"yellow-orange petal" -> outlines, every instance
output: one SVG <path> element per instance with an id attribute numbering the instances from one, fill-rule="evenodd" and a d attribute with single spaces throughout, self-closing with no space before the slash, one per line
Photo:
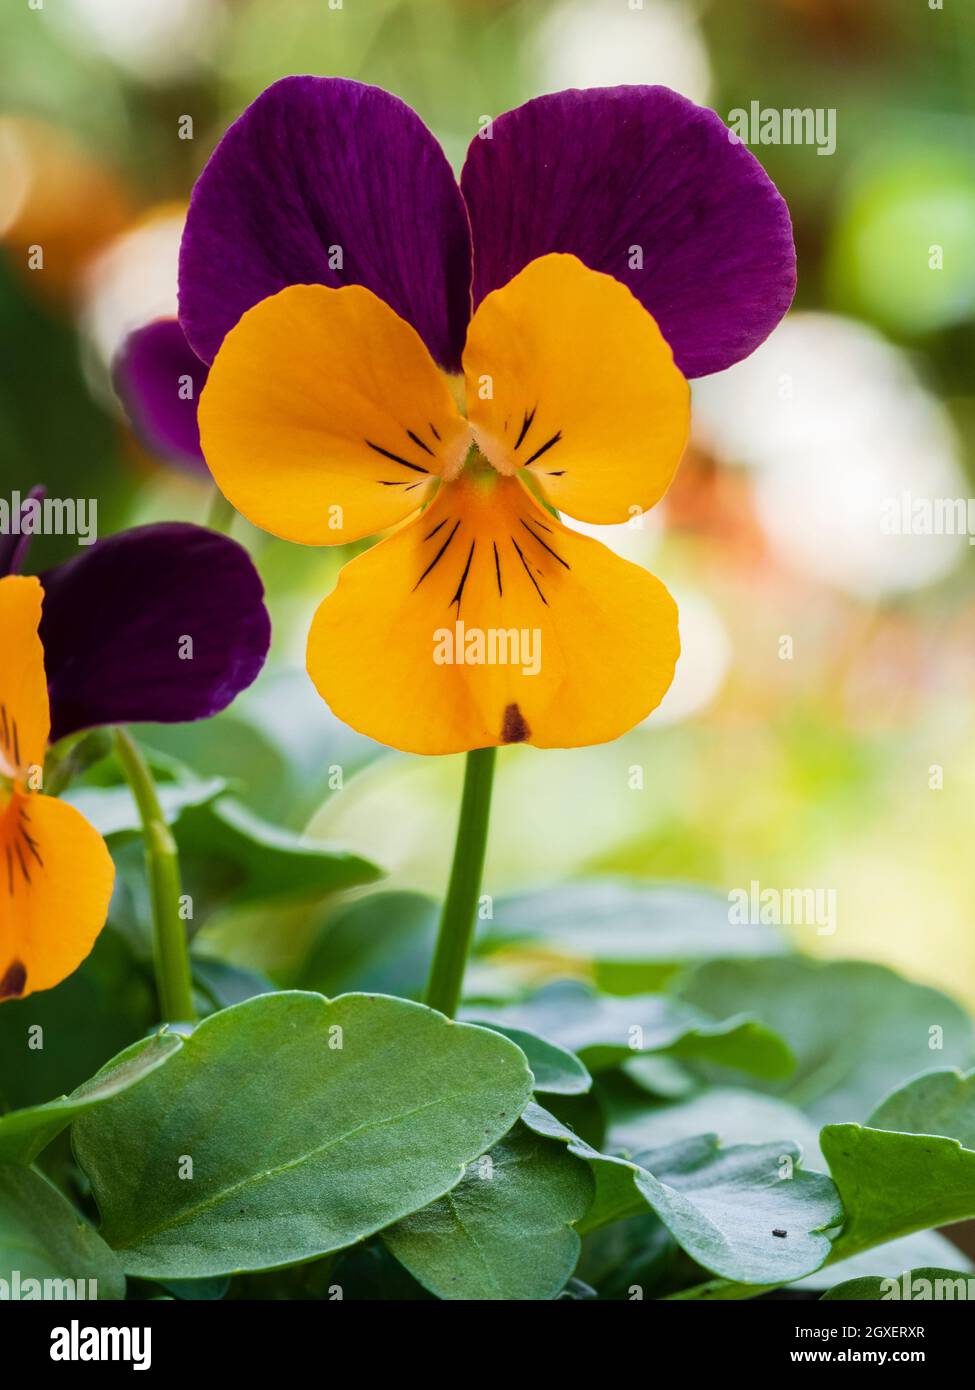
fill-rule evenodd
<path id="1" fill-rule="evenodd" d="M 32 781 L 39 786 L 39 773 L 43 765 L 50 726 L 49 702 L 42 645 L 38 635 L 43 596 L 40 582 L 34 577 L 8 576 L 0 579 L 0 776 L 14 782 Z"/>
<path id="2" fill-rule="evenodd" d="M 427 754 L 448 753 L 525 740 L 542 747 L 587 745 L 616 738 L 640 721 L 659 703 L 671 682 L 679 650 L 676 605 L 659 580 L 589 538 L 567 529 L 540 506 L 520 482 L 485 468 L 444 485 L 426 512 L 344 567 L 335 591 L 320 605 L 309 634 L 307 668 L 321 695 L 341 719 L 369 736 L 403 750 Z"/>
<path id="3" fill-rule="evenodd" d="M 574 256 L 554 253 L 533 261 L 502 288 L 486 296 L 473 317 L 463 359 L 470 421 L 480 448 L 493 465 L 505 475 L 526 468 L 553 506 L 576 518 L 595 523 L 619 523 L 652 507 L 668 488 L 688 439 L 689 390 L 655 321 L 625 286 L 610 276 L 590 270 Z"/>
<path id="4" fill-rule="evenodd" d="M 88 955 L 107 918 L 115 870 L 103 839 L 74 807 L 50 797 L 15 792 L 0 815 L 0 1001 L 51 988 L 70 975 Z"/>
<path id="5" fill-rule="evenodd" d="M 223 340 L 201 397 L 198 415 L 203 453 L 221 491 L 252 523 L 287 540 L 316 545 L 336 544 L 367 536 L 397 523 L 421 504 L 439 474 L 459 467 L 468 446 L 471 431 L 456 408 L 448 385 L 415 330 L 369 290 L 357 285 L 334 290 L 320 285 L 291 286 L 252 307 Z"/>

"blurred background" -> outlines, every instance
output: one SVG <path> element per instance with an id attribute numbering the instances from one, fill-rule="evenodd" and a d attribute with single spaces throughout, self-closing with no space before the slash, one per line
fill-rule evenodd
<path id="1" fill-rule="evenodd" d="M 802 950 L 882 960 L 975 1004 L 975 856 L 971 848 L 975 781 L 975 557 L 965 535 L 889 535 L 884 506 L 897 499 L 966 499 L 975 492 L 971 422 L 975 416 L 975 9 L 913 0 L 332 0 L 14 0 L 0 17 L 0 499 L 42 481 L 55 496 L 98 498 L 100 534 L 153 519 L 206 520 L 213 492 L 206 477 L 153 456 L 135 437 L 111 387 L 111 360 L 128 331 L 175 309 L 177 244 L 192 183 L 228 122 L 270 82 L 290 72 L 334 73 L 379 84 L 406 99 L 438 135 L 457 170 L 479 122 L 546 90 L 623 82 L 664 83 L 715 109 L 809 107 L 836 111 L 836 152 L 822 157 L 812 145 L 755 148 L 793 210 L 800 282 L 794 311 L 748 362 L 694 386 L 694 440 L 674 488 L 642 529 L 602 528 L 603 539 L 656 572 L 680 600 L 683 652 L 674 688 L 646 724 L 615 744 L 573 752 L 503 749 L 485 890 L 498 894 L 599 873 L 713 886 L 836 890 L 836 932 L 794 929 Z M 251 549 L 267 586 L 275 633 L 271 664 L 254 689 L 211 725 L 145 731 L 149 744 L 204 774 L 232 776 L 241 801 L 270 822 L 364 852 L 388 869 L 390 886 L 441 893 L 449 864 L 462 759 L 417 759 L 381 749 L 338 725 L 315 695 L 302 667 L 307 624 L 347 555 L 280 544 L 237 521 L 232 533 Z M 202 931 L 216 950 L 287 980 L 290 962 L 330 903 L 294 901 L 214 913 Z M 70 536 L 37 542 L 32 570 L 75 552 Z M 44 269 L 31 269 L 30 246 L 44 247 Z"/>

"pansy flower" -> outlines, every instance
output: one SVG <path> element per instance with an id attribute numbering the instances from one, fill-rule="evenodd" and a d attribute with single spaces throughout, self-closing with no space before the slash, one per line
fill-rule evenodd
<path id="1" fill-rule="evenodd" d="M 206 466 L 200 445 L 197 411 L 198 401 L 207 378 L 207 368 L 190 347 L 177 320 L 163 317 L 140 327 L 127 336 L 113 364 L 113 382 L 136 432 L 146 447 L 157 456 L 206 475 Z"/>
<path id="2" fill-rule="evenodd" d="M 423 753 L 445 753 L 510 742 L 567 747 L 612 739 L 647 716 L 670 686 L 679 647 L 675 604 L 658 580 L 562 522 L 619 523 L 638 517 L 661 498 L 675 472 L 688 431 L 688 378 L 726 368 L 756 348 L 784 313 L 795 289 L 795 260 L 788 209 L 758 163 L 712 113 L 663 88 L 590 89 L 543 97 L 499 118 L 473 140 L 459 187 L 435 139 L 409 108 L 383 91 L 345 80 L 297 76 L 269 87 L 230 128 L 195 184 L 180 252 L 180 319 L 190 345 L 211 366 L 199 413 L 202 448 L 217 484 L 241 514 L 278 537 L 313 545 L 355 540 L 395 526 L 393 533 L 347 565 L 314 619 L 308 645 L 308 669 L 322 696 L 344 721 L 390 745 Z"/>
<path id="3" fill-rule="evenodd" d="M 0 1001 L 56 986 L 84 960 L 106 920 L 114 875 L 111 857 L 100 835 L 73 806 L 43 793 L 43 769 L 48 742 L 99 725 L 135 721 L 173 722 L 202 718 L 221 710 L 258 675 L 268 650 L 270 629 L 261 583 L 246 552 L 234 542 L 192 524 L 144 526 L 100 541 L 37 578 L 10 573 L 23 554 L 23 545 L 0 536 L 0 861 Z"/>

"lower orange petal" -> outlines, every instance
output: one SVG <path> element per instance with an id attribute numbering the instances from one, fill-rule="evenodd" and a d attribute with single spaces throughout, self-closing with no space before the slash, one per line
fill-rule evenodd
<path id="1" fill-rule="evenodd" d="M 421 515 L 345 567 L 333 594 L 320 605 L 308 637 L 307 668 L 321 695 L 342 720 L 375 739 L 407 751 L 434 755 L 523 740 L 544 747 L 578 746 L 612 740 L 639 722 L 659 703 L 672 680 L 679 649 L 676 605 L 660 581 L 591 539 L 568 529 L 539 505 L 523 485 L 486 467 L 442 486 L 434 501 Z"/>

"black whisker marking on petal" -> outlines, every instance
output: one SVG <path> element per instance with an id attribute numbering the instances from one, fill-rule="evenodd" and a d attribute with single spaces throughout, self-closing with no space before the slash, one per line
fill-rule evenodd
<path id="1" fill-rule="evenodd" d="M 535 577 L 532 572 L 524 554 L 513 536 L 511 538 L 512 542 L 528 576 L 533 584 L 544 604 L 548 606 L 547 601 Z"/>
<path id="2" fill-rule="evenodd" d="M 408 436 L 415 444 L 426 452 L 432 457 L 436 457 L 434 451 L 412 430 L 408 429 L 406 432 Z"/>
<path id="3" fill-rule="evenodd" d="M 460 524 L 459 517 L 447 538 L 433 559 L 421 575 L 413 587 L 414 592 L 428 575 L 443 556 L 453 539 Z"/>
<path id="4" fill-rule="evenodd" d="M 426 474 L 430 471 L 418 464 L 409 461 L 401 456 L 378 445 L 368 439 L 364 439 L 367 446 L 380 455 L 392 461 L 402 465 L 414 471 Z"/>
<path id="5" fill-rule="evenodd" d="M 572 567 L 541 537 L 537 535 L 527 521 L 520 519 L 521 523 L 537 542 L 561 564 L 569 571 Z"/>
<path id="6" fill-rule="evenodd" d="M 20 848 L 19 842 L 15 841 L 14 848 L 21 870 L 26 881 L 29 885 L 31 882 L 30 874 Z"/>
<path id="7" fill-rule="evenodd" d="M 12 719 L 13 746 L 14 750 L 14 761 L 17 768 L 20 768 L 21 762 L 19 743 L 19 736 L 17 723 L 16 719 Z"/>
<path id="8" fill-rule="evenodd" d="M 493 548 L 496 574 L 499 597 L 503 597 L 503 590 L 500 565 L 499 554 L 496 542 L 493 542 Z"/>
<path id="9" fill-rule="evenodd" d="M 44 862 L 37 847 L 37 842 L 21 826 L 21 833 L 31 853 L 39 865 L 43 868 Z"/>
<path id="10" fill-rule="evenodd" d="M 532 522 L 541 529 L 547 531 L 545 532 L 551 533 L 552 528 L 543 523 L 535 517 Z"/>
<path id="11" fill-rule="evenodd" d="M 543 455 L 562 439 L 562 434 L 561 429 L 536 451 L 526 462 L 524 466 L 528 467 Z"/>
<path id="12" fill-rule="evenodd" d="M 529 412 L 525 412 L 523 422 L 516 441 L 514 447 L 517 451 L 523 441 L 534 419 L 537 409 L 537 405 Z"/>
<path id="13" fill-rule="evenodd" d="M 449 606 L 456 604 L 459 615 L 462 596 L 469 574 L 476 543 L 476 539 L 472 540 L 466 563 L 458 586 Z"/>
<path id="14" fill-rule="evenodd" d="M 5 704 L 0 704 L 0 718 L 2 718 L 2 739 L 5 746 L 9 747 L 10 740 L 9 731 L 8 718 Z"/>
<path id="15" fill-rule="evenodd" d="M 548 471 L 546 475 L 553 477 L 559 477 L 564 476 L 566 470 L 558 470 L 556 471 Z"/>
<path id="16" fill-rule="evenodd" d="M 444 518 L 442 521 L 423 537 L 424 542 L 425 541 L 433 537 L 447 522 L 450 518 Z"/>
<path id="17" fill-rule="evenodd" d="M 433 435 L 437 441 L 441 441 L 441 437 L 438 430 L 432 422 L 429 422 L 429 427 Z"/>

